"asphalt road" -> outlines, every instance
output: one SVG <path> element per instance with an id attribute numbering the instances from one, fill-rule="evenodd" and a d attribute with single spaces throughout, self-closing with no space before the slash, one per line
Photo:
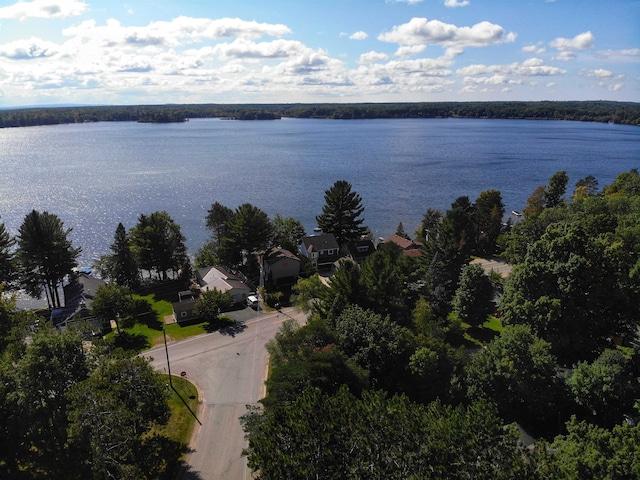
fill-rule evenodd
<path id="1" fill-rule="evenodd" d="M 239 419 L 246 411 L 246 405 L 255 403 L 264 396 L 264 381 L 266 377 L 268 360 L 265 344 L 272 339 L 282 323 L 289 318 L 296 318 L 300 323 L 304 323 L 305 315 L 291 308 L 283 309 L 283 313 L 266 313 L 247 310 L 239 316 L 249 317 L 230 332 L 201 335 L 168 345 L 170 368 L 172 375 L 179 375 L 183 372 L 188 379 L 198 387 L 200 394 L 200 404 L 196 414 L 201 425 L 197 424 L 191 444 L 192 452 L 185 459 L 190 468 L 182 478 L 188 480 L 230 480 L 251 479 L 251 473 L 246 464 L 246 458 L 241 455 L 246 443 Z M 161 346 L 145 352 L 144 356 L 152 359 L 151 364 L 159 371 L 168 372 L 165 348 Z"/>

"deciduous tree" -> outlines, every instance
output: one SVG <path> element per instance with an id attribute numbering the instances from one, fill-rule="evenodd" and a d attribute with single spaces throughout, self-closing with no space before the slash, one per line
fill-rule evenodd
<path id="1" fill-rule="evenodd" d="M 145 464 L 143 445 L 144 440 L 153 425 L 166 423 L 170 414 L 167 403 L 168 393 L 165 381 L 153 370 L 145 359 L 138 357 L 132 357 L 112 359 L 105 356 L 100 359 L 98 365 L 86 380 L 73 386 L 69 394 L 69 425 L 70 443 L 81 452 L 85 452 L 83 466 L 90 477 L 98 480 L 104 478 L 148 478 L 141 466 Z"/>
<path id="2" fill-rule="evenodd" d="M 280 214 L 276 214 L 273 220 L 274 235 L 273 242 L 274 245 L 285 249 L 295 254 L 298 252 L 302 239 L 306 234 L 304 227 L 299 221 L 291 217 L 283 218 Z"/>
<path id="3" fill-rule="evenodd" d="M 557 411 L 556 402 L 558 390 L 555 359 L 551 353 L 551 345 L 533 334 L 530 328 L 524 325 L 517 325 L 512 327 L 506 327 L 500 336 L 495 339 L 476 355 L 471 360 L 466 370 L 466 380 L 469 396 L 474 399 L 485 398 L 495 402 L 502 416 L 508 421 L 519 421 L 529 427 L 542 428 L 550 426 L 549 421 L 554 428 L 557 420 Z"/>
<path id="4" fill-rule="evenodd" d="M 212 322 L 216 321 L 222 312 L 227 311 L 234 303 L 232 296 L 229 292 L 222 292 L 216 289 L 202 292 L 195 305 L 195 313 L 203 318 L 205 321 Z"/>
<path id="5" fill-rule="evenodd" d="M 585 362 L 579 362 L 575 367 L 572 374 L 567 381 L 570 390 L 576 401 L 584 410 L 587 420 L 605 427 L 610 427 L 623 421 L 623 415 L 633 412 L 633 406 L 640 393 L 640 386 L 633 372 L 633 366 L 623 353 L 614 349 L 607 349 L 591 363 Z"/>

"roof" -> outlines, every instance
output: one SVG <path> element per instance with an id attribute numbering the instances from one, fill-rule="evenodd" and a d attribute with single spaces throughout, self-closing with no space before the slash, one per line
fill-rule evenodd
<path id="1" fill-rule="evenodd" d="M 241 280 L 240 275 L 236 275 L 225 268 L 220 266 L 212 266 L 208 267 L 205 267 L 197 270 L 196 273 L 197 278 L 200 285 L 203 286 L 207 285 L 212 282 L 219 279 L 226 280 L 230 279 L 237 280 Z"/>
<path id="2" fill-rule="evenodd" d="M 332 249 L 339 249 L 338 243 L 335 237 L 332 233 L 311 236 L 304 237 L 302 241 L 308 251 L 312 247 L 317 251 Z"/>
<path id="3" fill-rule="evenodd" d="M 99 287 L 106 285 L 102 279 L 94 277 L 84 273 L 81 273 L 76 276 L 72 276 L 70 282 L 63 287 L 64 299 L 65 306 L 52 311 L 51 316 L 54 326 L 63 323 L 77 313 L 81 313 L 85 316 L 89 315 L 90 305 Z"/>
<path id="4" fill-rule="evenodd" d="M 423 255 L 420 249 L 421 244 L 405 238 L 401 236 L 395 234 L 385 240 L 385 242 L 395 243 L 397 245 L 403 250 L 403 254 L 412 257 L 419 257 Z"/>
<path id="5" fill-rule="evenodd" d="M 266 261 L 270 264 L 276 263 L 278 261 L 284 259 L 289 259 L 299 261 L 299 258 L 288 250 L 281 248 L 273 248 L 266 252 L 265 257 Z"/>
<path id="6" fill-rule="evenodd" d="M 416 247 L 416 244 L 412 241 L 401 236 L 395 234 L 385 240 L 385 242 L 390 242 L 394 243 L 398 245 L 403 249 L 405 250 Z"/>

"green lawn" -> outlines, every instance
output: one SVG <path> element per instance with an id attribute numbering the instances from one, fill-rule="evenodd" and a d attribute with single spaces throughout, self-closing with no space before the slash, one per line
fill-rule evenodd
<path id="1" fill-rule="evenodd" d="M 192 383 L 185 379 L 180 377 L 172 376 L 172 381 L 173 387 L 169 401 L 169 406 L 171 410 L 171 416 L 168 423 L 154 430 L 154 432 L 159 434 L 179 443 L 187 445 L 191 437 L 195 423 L 195 415 L 197 414 L 198 402 L 198 393 L 196 388 Z M 169 382 L 168 375 L 165 375 Z"/>
<path id="2" fill-rule="evenodd" d="M 478 327 L 473 327 L 467 324 L 462 324 L 466 329 L 464 336 L 467 341 L 472 345 L 481 346 L 490 342 L 495 337 L 500 335 L 504 327 L 498 318 L 491 316 L 485 323 Z"/>
<path id="3" fill-rule="evenodd" d="M 180 325 L 176 323 L 164 324 L 164 318 L 173 314 L 172 304 L 165 300 L 156 300 L 155 295 L 152 294 L 144 296 L 135 295 L 135 298 L 146 300 L 157 315 L 157 319 L 144 323 L 136 323 L 133 327 L 129 328 L 123 329 L 123 335 L 117 338 L 114 330 L 106 336 L 109 339 L 114 339 L 118 345 L 126 349 L 141 351 L 164 343 L 163 326 L 167 337 L 167 341 L 178 340 L 205 333 L 212 331 L 212 326 L 207 322 L 203 322 L 190 325 Z"/>

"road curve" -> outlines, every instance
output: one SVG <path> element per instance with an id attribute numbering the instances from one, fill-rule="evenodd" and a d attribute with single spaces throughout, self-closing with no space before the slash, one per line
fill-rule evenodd
<path id="1" fill-rule="evenodd" d="M 305 315 L 293 309 L 283 309 L 282 313 L 261 313 L 243 323 L 242 327 L 229 334 L 214 333 L 201 335 L 168 345 L 170 371 L 173 375 L 184 373 L 188 379 L 199 388 L 200 400 L 197 416 L 202 425 L 197 424 L 190 445 L 192 451 L 185 460 L 189 467 L 182 478 L 186 480 L 230 480 L 251 479 L 251 473 L 246 464 L 246 458 L 241 455 L 246 443 L 239 419 L 246 411 L 246 405 L 255 404 L 264 396 L 264 383 L 268 361 L 265 344 L 272 339 L 282 323 L 291 317 L 304 324 Z M 157 370 L 168 373 L 167 360 L 164 345 L 142 353 L 144 357 L 151 359 L 151 365 Z"/>

